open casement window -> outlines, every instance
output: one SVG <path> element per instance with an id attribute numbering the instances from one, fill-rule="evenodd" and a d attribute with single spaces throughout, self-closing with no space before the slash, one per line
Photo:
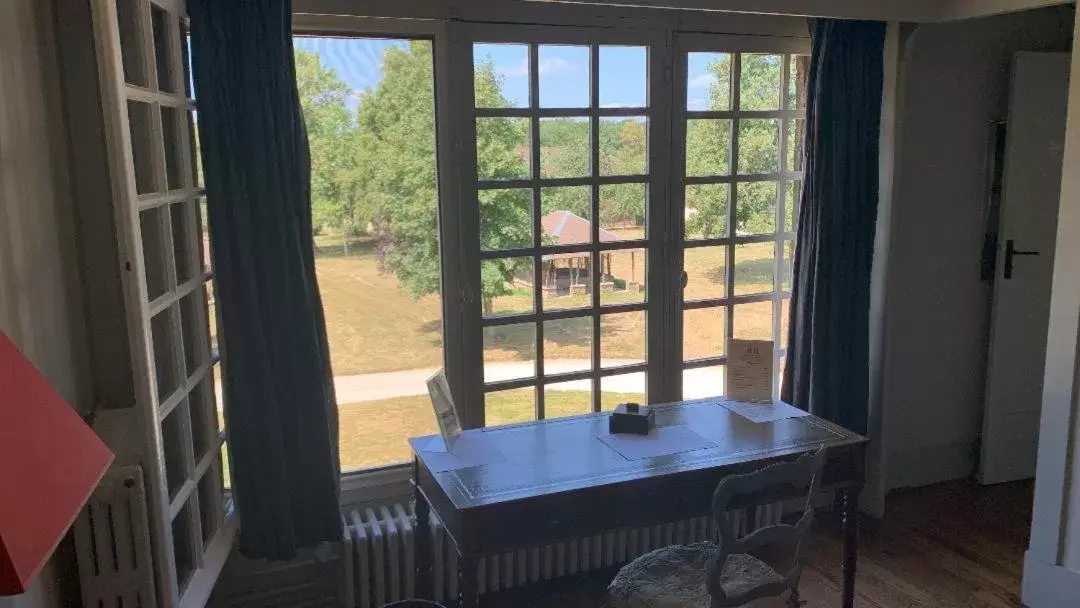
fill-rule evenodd
<path id="1" fill-rule="evenodd" d="M 141 453 L 120 455 L 140 460 L 146 473 L 158 602 L 163 606 L 198 605 L 205 601 L 235 537 L 235 518 L 223 484 L 227 477 L 213 283 L 206 220 L 206 197 L 200 185 L 197 151 L 197 117 L 190 75 L 185 6 L 183 0 L 93 0 L 93 11 L 107 148 L 128 328 L 137 414 L 143 435 Z"/>
<path id="2" fill-rule="evenodd" d="M 680 34 L 675 37 L 675 108 L 673 124 L 672 240 L 677 246 L 669 260 L 671 272 L 683 282 L 677 306 L 682 343 L 680 399 L 723 395 L 729 340 L 734 339 L 770 340 L 775 344 L 773 395 L 777 397 L 787 345 L 793 256 L 802 179 L 809 41 L 804 39 Z"/>

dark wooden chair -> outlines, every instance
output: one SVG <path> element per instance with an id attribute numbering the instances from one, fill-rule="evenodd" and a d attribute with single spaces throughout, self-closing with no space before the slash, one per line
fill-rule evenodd
<path id="1" fill-rule="evenodd" d="M 824 462 L 824 449 L 820 448 L 791 462 L 774 464 L 752 473 L 727 477 L 719 483 L 713 495 L 712 514 L 719 530 L 717 543 L 705 542 L 661 548 L 639 557 L 621 569 L 608 588 L 608 605 L 612 608 L 728 608 L 738 606 L 800 606 L 798 584 L 802 570 L 801 553 L 813 520 L 812 500 L 820 485 L 820 475 Z M 803 513 L 796 523 L 764 526 L 740 537 L 729 520 L 729 513 L 752 505 L 761 504 L 778 495 L 802 494 L 804 490 L 807 496 Z M 767 553 L 772 557 L 785 557 L 789 567 L 781 568 L 762 557 Z"/>

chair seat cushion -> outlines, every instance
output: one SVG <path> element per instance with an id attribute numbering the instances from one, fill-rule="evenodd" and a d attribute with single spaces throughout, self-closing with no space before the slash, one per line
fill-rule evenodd
<path id="1" fill-rule="evenodd" d="M 709 560 L 720 551 L 714 543 L 701 542 L 692 544 L 664 547 L 641 556 L 622 568 L 607 588 L 610 608 L 709 608 L 712 602 L 707 583 L 707 567 Z M 765 563 L 749 555 L 738 554 L 729 556 L 722 573 L 721 585 L 728 596 L 736 596 L 764 584 L 782 582 L 783 578 Z"/>

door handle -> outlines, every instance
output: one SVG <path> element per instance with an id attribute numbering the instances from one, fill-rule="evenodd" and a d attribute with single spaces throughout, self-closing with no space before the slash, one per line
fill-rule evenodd
<path id="1" fill-rule="evenodd" d="M 1008 239 L 1006 242 L 1006 250 L 1004 270 L 1004 279 L 1011 279 L 1014 265 L 1014 256 L 1022 255 L 1037 256 L 1041 254 L 1037 251 L 1027 251 L 1015 249 L 1015 239 Z"/>

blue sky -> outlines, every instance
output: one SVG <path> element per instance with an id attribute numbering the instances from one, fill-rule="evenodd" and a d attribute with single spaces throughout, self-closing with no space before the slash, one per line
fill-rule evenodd
<path id="1" fill-rule="evenodd" d="M 376 85 L 381 78 L 382 55 L 388 47 L 407 45 L 402 40 L 314 38 L 295 38 L 294 43 L 297 49 L 318 52 L 323 64 L 332 69 L 357 93 Z M 573 46 L 540 45 L 538 57 L 541 107 L 588 107 L 589 47 Z M 645 47 L 602 46 L 599 52 L 600 106 L 605 107 L 646 107 L 647 75 L 647 51 Z M 491 60 L 497 73 L 502 75 L 504 96 L 516 107 L 528 106 L 528 75 L 527 46 L 511 44 L 477 44 L 474 48 L 475 61 Z M 708 76 L 704 67 L 712 57 L 695 58 L 693 53 L 690 60 L 688 99 L 690 108 L 704 108 L 707 102 Z"/>

